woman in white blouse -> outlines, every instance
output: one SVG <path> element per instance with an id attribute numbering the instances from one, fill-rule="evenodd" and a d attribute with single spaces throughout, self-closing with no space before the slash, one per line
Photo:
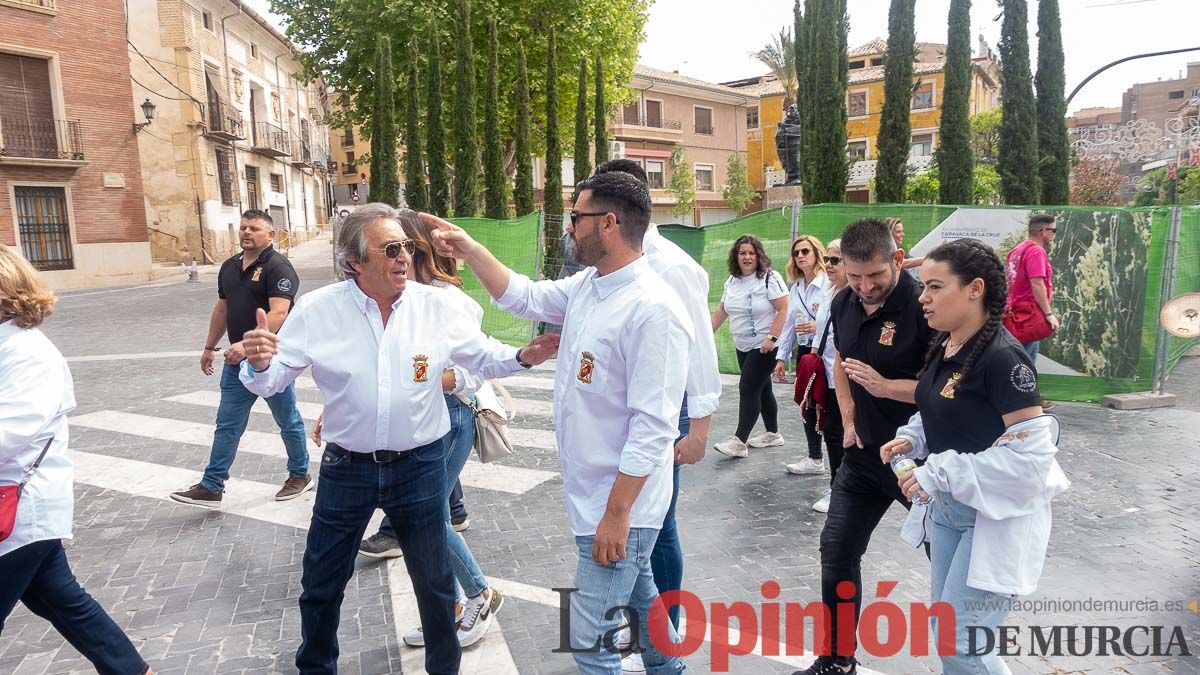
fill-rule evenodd
<path id="1" fill-rule="evenodd" d="M 793 345 L 797 354 L 807 353 L 810 347 L 816 347 L 819 339 L 817 320 L 821 310 L 829 301 L 827 294 L 829 283 L 824 264 L 825 249 L 819 240 L 807 235 L 800 235 L 792 244 L 790 258 L 786 267 L 788 279 L 792 284 L 789 294 L 787 317 L 783 330 L 775 370 L 776 380 L 785 381 L 784 373 L 793 356 Z M 808 456 L 799 462 L 787 465 L 787 472 L 795 474 L 819 474 L 824 472 L 824 465 L 820 435 L 815 414 L 809 414 L 802 417 L 808 445 Z"/>
<path id="2" fill-rule="evenodd" d="M 715 450 L 730 457 L 747 457 L 749 447 L 759 448 L 784 445 L 784 440 L 778 429 L 778 408 L 771 383 L 780 335 L 787 317 L 788 291 L 782 277 L 771 268 L 771 261 L 758 238 L 752 235 L 743 235 L 736 240 L 727 260 L 730 275 L 725 284 L 722 299 L 712 317 L 712 326 L 714 333 L 728 318 L 741 372 L 739 383 L 739 413 L 737 429 L 733 435 L 713 445 Z M 765 431 L 753 438 L 749 436 L 761 414 Z"/>
<path id="3" fill-rule="evenodd" d="M 29 263 L 5 245 L 0 245 L 0 485 L 13 487 L 29 477 L 20 494 L 11 534 L 0 542 L 0 630 L 19 600 L 32 612 L 50 622 L 102 674 L 143 675 L 151 670 L 119 627 L 77 581 L 70 568 L 62 540 L 72 538 L 73 496 L 73 462 L 67 457 L 68 437 L 67 415 L 75 406 L 72 379 L 65 359 L 38 328 L 51 313 L 56 299 Z"/>

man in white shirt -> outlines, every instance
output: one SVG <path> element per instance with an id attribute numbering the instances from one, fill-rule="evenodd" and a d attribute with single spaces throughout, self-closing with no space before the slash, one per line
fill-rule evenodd
<path id="1" fill-rule="evenodd" d="M 651 556 L 651 564 L 655 582 L 660 594 L 681 589 L 684 560 L 676 523 L 676 510 L 680 481 L 680 467 L 685 464 L 694 464 L 703 459 L 707 445 L 712 415 L 717 410 L 722 387 L 708 301 L 709 285 L 708 274 L 688 253 L 659 233 L 657 225 L 650 223 L 643 239 L 642 250 L 651 267 L 680 298 L 692 327 L 694 341 L 687 368 L 686 395 L 681 408 L 676 442 L 671 503 Z M 640 165 L 628 159 L 616 159 L 601 164 L 596 170 L 597 175 L 617 171 L 629 174 L 648 186 L 647 176 Z M 672 606 L 669 611 L 672 622 L 678 628 L 679 606 Z"/>
<path id="2" fill-rule="evenodd" d="M 646 622 L 657 593 L 649 560 L 671 500 L 674 444 L 693 338 L 689 320 L 679 299 L 652 269 L 641 249 L 652 209 L 646 185 L 626 173 L 612 172 L 581 181 L 568 232 L 573 235 L 577 260 L 591 267 L 567 279 L 536 282 L 510 271 L 459 227 L 423 213 L 421 217 L 439 226 L 435 236 L 443 253 L 464 259 L 500 307 L 520 317 L 564 324 L 555 377 L 554 414 L 568 513 L 578 548 L 576 591 L 569 596 L 570 648 L 582 674 L 620 674 L 620 653 L 605 640 L 618 628 L 619 607 L 631 607 L 647 670 L 654 674 L 683 672 L 686 668 L 679 658 L 663 656 L 650 641 Z M 665 628 L 674 641 L 676 632 L 669 624 Z"/>
<path id="3" fill-rule="evenodd" d="M 277 337 L 267 328 L 265 312 L 259 311 L 257 328 L 243 337 L 247 357 L 239 375 L 248 390 L 265 397 L 286 388 L 309 366 L 326 403 L 322 435 L 326 445 L 304 558 L 300 604 L 302 641 L 295 660 L 300 673 L 336 673 L 337 631 L 344 588 L 352 575 L 359 544 L 374 509 L 382 508 L 395 527 L 413 585 L 426 641 L 426 671 L 431 674 L 458 674 L 461 652 L 456 635 L 453 580 L 448 563 L 443 514 L 446 497 L 443 439 L 449 429 L 449 418 L 441 388 L 441 374 L 452 361 L 488 378 L 506 376 L 547 360 L 557 348 L 557 336 L 540 337 L 519 350 L 488 339 L 449 294 L 405 279 L 413 247 L 398 219 L 416 217 L 412 211 L 396 211 L 384 203 L 361 206 L 344 221 L 337 245 L 337 265 L 349 280 L 319 289 L 301 298 Z"/>

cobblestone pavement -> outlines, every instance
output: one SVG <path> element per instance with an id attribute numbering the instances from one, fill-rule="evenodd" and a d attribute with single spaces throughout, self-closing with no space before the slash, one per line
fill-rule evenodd
<path id="1" fill-rule="evenodd" d="M 77 459 L 75 537 L 68 550 L 76 575 L 134 640 L 158 673 L 289 673 L 300 636 L 297 603 L 310 496 L 275 507 L 268 496 L 287 474 L 271 416 L 256 413 L 236 462 L 227 502 L 225 510 L 211 512 L 169 502 L 165 496 L 199 474 L 207 460 L 218 382 L 199 373 L 197 359 L 215 293 L 214 269 L 197 285 L 171 279 L 143 287 L 66 292 L 45 331 L 72 362 L 78 402 L 70 443 Z M 1064 430 L 1059 459 L 1074 485 L 1056 504 L 1053 540 L 1042 583 L 1030 601 L 1156 601 L 1158 606 L 1020 608 L 1007 622 L 1023 627 L 1019 643 L 1028 651 L 1033 625 L 1151 625 L 1178 626 L 1191 652 L 1200 651 L 1200 613 L 1164 603 L 1200 599 L 1199 444 L 1194 430 L 1200 420 L 1200 359 L 1190 359 L 1174 375 L 1169 388 L 1183 395 L 1177 408 L 1124 413 L 1084 404 L 1059 404 Z M 505 461 L 502 480 L 478 465 L 465 490 L 472 525 L 465 535 L 483 569 L 509 597 L 492 635 L 467 652 L 463 673 L 575 673 L 570 655 L 554 652 L 560 632 L 553 588 L 569 585 L 575 569 L 575 550 L 563 507 L 557 453 L 546 439 L 549 372 L 536 370 L 510 389 L 528 410 L 517 421 L 525 446 Z M 803 435 L 791 397 L 782 397 L 784 447 L 755 451 L 746 460 L 729 460 L 711 452 L 701 465 L 686 468 L 678 510 L 686 558 L 686 587 L 708 603 L 762 602 L 761 583 L 777 579 L 784 601 L 806 603 L 819 598 L 818 538 L 824 516 L 809 509 L 828 479 L 786 475 L 782 465 L 801 456 Z M 419 672 L 420 654 L 399 646 L 411 609 L 402 567 L 361 558 L 343 604 L 340 673 Z M 0 638 L 0 674 L 90 672 L 90 666 L 45 622 L 18 606 Z M 928 599 L 928 562 L 898 539 L 901 511 L 894 508 L 878 529 L 863 565 L 868 592 L 882 579 L 900 582 L 887 599 L 903 606 Z M 1013 673 L 1092 672 L 1150 673 L 1200 672 L 1200 659 L 1179 656 L 1178 640 L 1171 656 L 1100 656 L 1095 644 L 1086 656 L 1008 658 Z M 316 242 L 293 251 L 305 291 L 331 281 L 328 243 Z M 938 672 L 936 658 L 907 656 L 863 658 L 868 667 L 886 673 Z M 791 673 L 804 659 L 788 662 L 751 655 L 734 658 L 731 673 Z M 736 420 L 736 387 L 728 386 L 713 428 L 714 440 L 729 433 Z M 691 672 L 711 673 L 708 644 L 687 659 Z M 316 390 L 299 389 L 298 396 L 309 412 L 320 409 Z"/>

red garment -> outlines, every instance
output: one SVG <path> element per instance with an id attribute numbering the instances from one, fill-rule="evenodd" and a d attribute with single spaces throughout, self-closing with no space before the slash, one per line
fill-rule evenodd
<path id="1" fill-rule="evenodd" d="M 1026 240 L 1012 250 L 1007 257 L 1006 266 L 1006 273 L 1009 290 L 1007 303 L 1009 307 L 1025 303 L 1036 305 L 1030 280 L 1039 277 L 1044 279 L 1048 300 L 1052 299 L 1053 271 L 1046 252 L 1041 246 L 1033 242 Z"/>
<path id="2" fill-rule="evenodd" d="M 810 406 L 815 406 L 816 414 L 816 428 L 819 433 L 823 430 L 824 414 L 827 408 L 828 389 L 824 364 L 821 356 L 810 352 L 802 355 L 798 362 L 794 396 L 794 400 L 800 407 L 802 415 L 806 413 Z"/>

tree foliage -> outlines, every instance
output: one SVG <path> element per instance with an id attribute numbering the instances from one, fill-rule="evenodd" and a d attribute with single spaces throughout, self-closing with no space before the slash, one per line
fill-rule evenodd
<path id="1" fill-rule="evenodd" d="M 971 58 L 970 0 L 951 0 L 949 16 L 948 44 L 946 53 L 945 78 L 939 136 L 939 146 L 935 153 L 937 164 L 945 175 L 939 186 L 939 201 L 943 204 L 964 204 L 973 199 L 973 164 L 969 110 L 973 64 Z"/>
<path id="2" fill-rule="evenodd" d="M 847 38 L 849 26 L 845 0 L 807 0 L 804 18 L 806 75 L 808 98 L 800 103 L 808 108 L 800 117 L 809 131 L 801 142 L 808 159 L 802 157 L 805 201 L 809 203 L 840 203 L 845 201 L 845 189 L 848 178 L 848 161 L 846 155 L 847 123 L 846 92 L 848 81 Z"/>
<path id="3" fill-rule="evenodd" d="M 575 120 L 575 130 L 573 160 L 573 177 L 576 185 L 591 175 L 590 153 L 591 149 L 590 140 L 588 111 L 589 111 L 587 96 L 589 83 L 587 58 L 580 58 L 579 63 L 579 72 L 577 86 L 577 100 Z"/>
<path id="4" fill-rule="evenodd" d="M 747 167 L 742 160 L 740 153 L 735 152 L 730 154 L 727 163 L 727 179 L 722 192 L 723 198 L 730 208 L 739 213 L 745 210 L 753 201 L 756 193 L 750 186 Z"/>
<path id="5" fill-rule="evenodd" d="M 393 206 L 400 206 L 399 173 L 397 157 L 397 129 L 395 113 L 394 80 L 392 73 L 392 53 L 390 40 L 385 35 L 377 42 L 376 57 L 376 106 L 371 119 L 371 157 L 369 193 L 373 201 L 384 202 Z"/>
<path id="6" fill-rule="evenodd" d="M 998 175 L 993 166 L 985 164 L 976 164 L 973 168 L 971 186 L 971 191 L 966 199 L 954 203 L 961 204 L 990 205 L 998 204 L 1000 195 L 1000 183 Z M 906 182 L 905 202 L 913 204 L 945 204 L 941 199 L 941 177 L 940 167 L 935 163 L 929 171 L 911 176 Z"/>
<path id="7" fill-rule="evenodd" d="M 607 126 L 608 109 L 605 100 L 603 72 L 603 63 L 601 55 L 598 51 L 594 57 L 594 79 L 595 83 L 594 102 L 594 124 L 595 166 L 598 167 L 609 159 L 609 152 Z"/>
<path id="8" fill-rule="evenodd" d="M 755 52 L 753 56 L 770 70 L 784 88 L 784 108 L 796 102 L 797 85 L 796 53 L 793 41 L 792 27 L 788 26 L 781 29 L 777 35 L 773 36 L 771 41 Z"/>
<path id="9" fill-rule="evenodd" d="M 692 165 L 687 159 L 682 145 L 675 145 L 669 162 L 670 172 L 666 191 L 673 196 L 676 201 L 672 208 L 673 215 L 682 220 L 694 217 L 696 192 L 695 177 Z"/>
<path id="10" fill-rule="evenodd" d="M 450 204 L 450 191 L 445 144 L 445 133 L 442 116 L 441 62 L 436 13 L 431 13 L 430 33 L 427 64 L 426 109 L 427 164 L 429 176 L 429 207 L 431 212 L 439 216 L 447 216 Z"/>
<path id="11" fill-rule="evenodd" d="M 472 42 L 469 38 L 471 33 L 470 0 L 456 0 L 456 34 L 461 38 L 456 40 L 454 118 L 452 133 L 454 140 L 454 214 L 459 217 L 476 215 L 478 207 L 478 186 L 479 160 L 475 92 L 475 73 Z"/>
<path id="12" fill-rule="evenodd" d="M 1069 188 L 1070 156 L 1068 134 L 1065 119 L 1066 112 L 1065 93 L 1065 66 L 1058 0 L 1038 0 L 1038 66 L 1036 76 L 1037 114 L 1037 128 L 1040 186 L 1040 203 L 1044 205 L 1064 205 L 1070 199 Z"/>
<path id="13" fill-rule="evenodd" d="M 910 112 L 913 88 L 913 66 L 915 55 L 915 0 L 891 0 L 889 15 L 889 33 L 885 58 L 884 101 L 877 143 L 878 155 L 876 174 L 876 199 L 884 203 L 900 203 L 904 200 L 907 175 L 907 163 L 912 143 Z"/>
<path id="14" fill-rule="evenodd" d="M 519 46 L 517 57 L 516 117 L 514 134 L 515 142 L 516 175 L 514 189 L 514 203 L 517 216 L 533 212 L 535 208 L 530 121 L 530 105 L 529 86 L 524 49 Z"/>
<path id="15" fill-rule="evenodd" d="M 1076 162 L 1071 175 L 1070 200 L 1071 205 L 1098 206 L 1117 206 L 1122 204 L 1121 192 L 1123 184 L 1123 179 L 1119 172 L 1119 163 L 1115 160 L 1092 159 Z"/>
<path id="16" fill-rule="evenodd" d="M 484 114 L 485 120 L 484 151 L 485 201 L 485 217 L 493 219 L 503 219 L 508 217 L 507 176 L 504 159 L 504 145 L 499 118 L 500 100 L 498 88 L 498 36 L 496 23 L 494 19 L 488 21 L 489 42 L 488 59 L 487 93 Z"/>
<path id="17" fill-rule="evenodd" d="M 991 110 L 975 114 L 970 117 L 970 141 L 972 154 L 976 162 L 993 165 L 997 163 L 1002 113 L 1000 107 Z"/>
<path id="18" fill-rule="evenodd" d="M 558 131 L 558 115 L 556 37 L 556 30 L 550 29 L 547 39 L 548 44 L 546 76 L 546 142 L 543 207 L 545 221 L 544 236 L 545 253 L 543 271 L 546 278 L 556 278 L 562 259 L 560 236 L 563 223 L 562 177 L 560 139 Z"/>
<path id="19" fill-rule="evenodd" d="M 407 71 L 407 90 L 413 94 L 406 97 L 407 103 L 404 162 L 405 172 L 405 198 L 408 208 L 420 211 L 429 210 L 429 200 L 424 168 L 420 121 L 418 73 L 418 61 L 415 43 L 410 43 L 407 53 L 408 60 Z"/>
<path id="20" fill-rule="evenodd" d="M 1039 202 L 1038 175 L 1037 118 L 1030 66 L 1027 23 L 1028 15 L 1026 0 L 1003 0 L 1003 20 L 999 49 L 1001 57 L 1001 92 L 1002 114 L 999 139 L 997 168 L 1002 181 L 1002 193 L 1005 204 L 1031 205 Z"/>

